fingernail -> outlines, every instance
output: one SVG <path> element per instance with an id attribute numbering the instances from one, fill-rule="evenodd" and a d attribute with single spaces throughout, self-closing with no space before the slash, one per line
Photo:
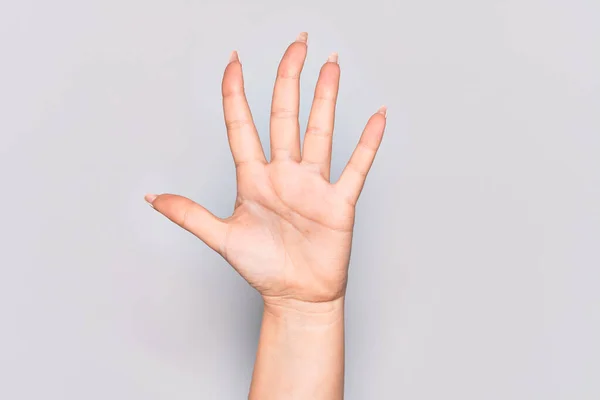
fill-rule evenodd
<path id="1" fill-rule="evenodd" d="M 146 194 L 144 197 L 144 199 L 148 202 L 150 206 L 154 206 L 152 204 L 154 201 L 158 196 L 154 194 Z"/>
<path id="2" fill-rule="evenodd" d="M 385 117 L 386 117 L 387 111 L 387 107 L 385 105 L 381 106 L 378 110 L 377 113 L 381 114 Z"/>
<path id="3" fill-rule="evenodd" d="M 231 54 L 229 59 L 229 63 L 236 61 L 239 61 L 239 56 L 237 51 L 235 49 Z"/>
<path id="4" fill-rule="evenodd" d="M 338 53 L 336 52 L 332 52 L 328 57 L 327 61 L 329 62 L 338 63 Z"/>
<path id="5" fill-rule="evenodd" d="M 297 36 L 296 41 L 298 42 L 307 43 L 308 33 L 306 32 L 302 32 Z"/>

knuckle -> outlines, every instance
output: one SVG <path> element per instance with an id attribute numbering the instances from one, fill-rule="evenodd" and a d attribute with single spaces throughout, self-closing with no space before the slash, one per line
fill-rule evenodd
<path id="1" fill-rule="evenodd" d="M 314 100 L 317 101 L 325 103 L 335 103 L 336 98 L 335 94 L 331 91 L 326 89 L 324 89 L 314 96 Z"/>
<path id="2" fill-rule="evenodd" d="M 332 132 L 328 129 L 324 129 L 324 128 L 317 125 L 309 125 L 306 130 L 306 135 L 315 135 L 313 136 L 328 138 L 332 136 Z"/>
<path id="3" fill-rule="evenodd" d="M 252 123 L 249 120 L 245 119 L 232 119 L 226 121 L 226 129 L 230 131 L 240 130 L 244 127 L 248 126 Z"/>
<path id="4" fill-rule="evenodd" d="M 294 110 L 286 108 L 276 107 L 271 110 L 270 116 L 275 119 L 297 119 L 298 117 L 298 113 Z"/>
<path id="5" fill-rule="evenodd" d="M 319 170 L 327 163 L 323 162 L 325 161 L 311 160 L 306 157 L 302 159 L 301 163 L 311 169 L 318 170 Z"/>
<path id="6" fill-rule="evenodd" d="M 366 141 L 362 140 L 358 143 L 357 147 L 362 150 L 370 154 L 374 154 L 376 151 L 376 150 L 373 146 L 369 145 Z"/>
<path id="7" fill-rule="evenodd" d="M 291 160 L 296 158 L 288 148 L 282 147 L 278 147 L 272 146 L 271 149 L 271 154 L 273 159 L 282 160 Z"/>
<path id="8" fill-rule="evenodd" d="M 285 80 L 299 80 L 300 76 L 300 68 L 296 67 L 289 62 L 283 62 L 278 71 L 277 78 Z"/>
<path id="9" fill-rule="evenodd" d="M 223 100 L 224 99 L 230 99 L 244 96 L 244 93 L 243 88 L 239 87 L 224 87 L 222 93 Z"/>
<path id="10" fill-rule="evenodd" d="M 180 221 L 180 226 L 185 229 L 188 229 L 190 220 L 188 219 L 190 218 L 191 206 L 186 206 Z"/>
<path id="11" fill-rule="evenodd" d="M 364 178 L 367 176 L 367 173 L 356 161 L 350 160 L 348 164 L 348 167 L 357 174 Z"/>
<path id="12" fill-rule="evenodd" d="M 234 160 L 234 164 L 237 169 L 239 169 L 242 167 L 252 164 L 252 161 L 250 160 Z"/>

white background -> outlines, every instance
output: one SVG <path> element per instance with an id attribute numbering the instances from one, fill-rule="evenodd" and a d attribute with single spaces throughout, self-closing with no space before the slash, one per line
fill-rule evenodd
<path id="1" fill-rule="evenodd" d="M 268 147 L 268 114 L 276 67 L 285 48 L 303 29 L 309 31 L 309 55 L 303 75 L 302 124 L 304 128 L 319 67 L 331 51 L 339 51 L 342 77 L 334 143 L 333 178 L 337 178 L 370 114 L 382 104 L 389 106 L 387 132 L 358 207 L 347 300 L 346 399 L 583 400 L 600 398 L 600 290 L 600 23 L 600 3 L 593 1 L 441 1 L 218 1 L 40 1 L 22 0 L 0 4 L 0 399 L 124 399 L 241 399 L 247 396 L 261 315 L 261 300 L 217 254 L 148 207 L 142 199 L 146 192 L 173 192 L 189 196 L 222 217 L 230 215 L 235 197 L 235 177 L 221 113 L 220 79 L 231 50 L 238 49 L 244 67 L 248 97 L 264 144 Z"/>

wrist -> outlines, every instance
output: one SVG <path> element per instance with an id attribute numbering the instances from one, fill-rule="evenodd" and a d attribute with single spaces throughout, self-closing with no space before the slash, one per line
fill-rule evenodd
<path id="1" fill-rule="evenodd" d="M 290 326 L 306 327 L 309 326 L 324 326 L 343 323 L 344 319 L 344 306 L 345 298 L 343 296 L 333 300 L 324 302 L 310 302 L 292 299 L 285 299 L 277 297 L 271 297 L 263 296 L 264 306 L 264 317 L 277 320 Z"/>
<path id="2" fill-rule="evenodd" d="M 279 399 L 283 398 L 316 399 L 343 399 L 344 365 L 344 298 L 318 303 L 270 297 L 264 297 L 264 311 L 259 342 L 249 399 Z"/>

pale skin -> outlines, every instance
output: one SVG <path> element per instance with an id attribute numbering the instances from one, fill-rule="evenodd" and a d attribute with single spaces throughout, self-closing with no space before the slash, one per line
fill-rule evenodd
<path id="1" fill-rule="evenodd" d="M 249 399 L 342 399 L 344 375 L 344 304 L 356 204 L 382 138 L 386 122 L 386 108 L 382 107 L 370 117 L 351 157 L 337 182 L 330 182 L 330 170 L 335 111 L 340 75 L 337 53 L 332 53 L 320 71 L 303 143 L 301 139 L 298 117 L 300 97 L 299 80 L 307 52 L 307 34 L 303 31 L 287 49 L 278 68 L 272 101 L 270 123 L 271 154 L 268 162 L 261 145 L 244 92 L 242 68 L 237 52 L 232 53 L 222 80 L 223 108 L 229 143 L 236 167 L 237 193 L 233 215 L 227 218 L 219 218 L 188 198 L 174 194 L 146 195 L 146 200 L 159 212 L 196 236 L 227 260 L 240 275 L 261 294 L 264 304 L 262 327 L 249 395 Z"/>

